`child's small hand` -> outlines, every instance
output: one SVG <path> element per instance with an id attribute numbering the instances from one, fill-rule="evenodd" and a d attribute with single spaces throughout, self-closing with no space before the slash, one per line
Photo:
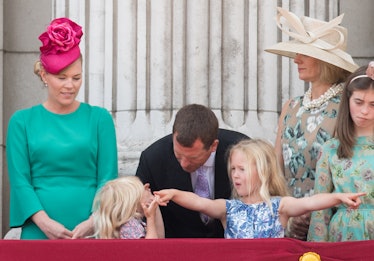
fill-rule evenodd
<path id="1" fill-rule="evenodd" d="M 141 204 L 143 210 L 144 216 L 148 219 L 156 216 L 156 210 L 158 206 L 157 200 L 158 202 L 158 196 L 152 198 L 154 199 L 149 203 L 144 202 L 142 203 Z"/>
<path id="2" fill-rule="evenodd" d="M 352 209 L 357 209 L 362 202 L 360 198 L 361 196 L 365 196 L 367 194 L 363 192 L 359 193 L 343 193 L 345 194 L 342 198 L 342 203 L 344 203 L 348 207 Z"/>
<path id="3" fill-rule="evenodd" d="M 155 191 L 154 193 L 158 198 L 158 204 L 161 206 L 167 206 L 167 205 L 172 198 L 173 197 L 172 190 L 170 189 L 163 189 L 165 190 Z"/>

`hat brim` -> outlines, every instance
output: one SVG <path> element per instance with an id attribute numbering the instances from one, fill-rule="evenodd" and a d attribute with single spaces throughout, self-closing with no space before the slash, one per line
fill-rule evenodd
<path id="1" fill-rule="evenodd" d="M 80 53 L 80 49 L 78 45 L 66 52 L 55 54 L 43 54 L 40 56 L 40 60 L 43 66 L 46 71 L 52 74 L 56 74 L 60 73 L 60 72 L 79 58 L 81 54 Z"/>
<path id="2" fill-rule="evenodd" d="M 265 51 L 287 57 L 291 58 L 295 58 L 296 54 L 301 54 L 309 56 L 325 62 L 336 66 L 350 72 L 353 72 L 360 67 L 356 64 L 346 60 L 334 54 L 324 50 L 318 48 L 314 46 L 309 44 L 301 43 L 295 40 L 290 41 L 278 43 L 270 47 L 265 49 Z"/>

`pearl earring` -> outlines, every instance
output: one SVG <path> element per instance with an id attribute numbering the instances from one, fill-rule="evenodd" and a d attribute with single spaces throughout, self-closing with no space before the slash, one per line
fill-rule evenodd
<path id="1" fill-rule="evenodd" d="M 47 82 L 44 82 L 44 85 L 47 89 L 48 85 Z"/>

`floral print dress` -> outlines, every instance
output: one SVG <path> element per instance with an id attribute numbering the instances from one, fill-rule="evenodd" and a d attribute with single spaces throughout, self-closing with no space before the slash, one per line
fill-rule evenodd
<path id="1" fill-rule="evenodd" d="M 354 156 L 350 159 L 338 159 L 337 154 L 337 150 L 339 143 L 338 139 L 333 139 L 325 143 L 319 160 L 317 164 L 317 174 L 315 188 L 315 193 L 366 192 L 367 196 L 361 197 L 362 203 L 357 210 L 347 209 L 344 205 L 340 205 L 336 208 L 313 212 L 309 229 L 308 238 L 309 241 L 329 241 L 333 242 L 342 241 L 365 240 L 374 240 L 374 141 L 367 137 L 358 137 L 353 150 Z"/>
<path id="2" fill-rule="evenodd" d="M 120 238 L 123 239 L 138 239 L 145 238 L 146 234 L 146 223 L 141 220 L 142 219 L 134 218 L 134 217 L 129 219 L 129 221 L 122 225 L 121 224 L 120 231 Z"/>
<path id="3" fill-rule="evenodd" d="M 291 100 L 283 121 L 283 128 L 281 136 L 282 151 L 284 163 L 284 172 L 291 195 L 298 198 L 311 195 L 313 194 L 315 175 L 315 170 L 317 158 L 322 145 L 328 140 L 332 138 L 333 134 L 340 101 L 340 94 L 333 97 L 319 107 L 310 109 L 307 109 L 302 106 L 303 102 L 303 96 L 297 97 Z"/>
<path id="4" fill-rule="evenodd" d="M 226 220 L 225 238 L 229 239 L 238 238 L 244 239 L 263 238 L 283 238 L 285 230 L 281 224 L 279 219 L 279 215 L 278 211 L 281 197 L 273 197 L 271 200 L 272 209 L 264 202 L 253 204 L 246 204 L 241 201 L 236 199 L 232 200 L 226 200 L 226 209 L 227 213 Z"/>

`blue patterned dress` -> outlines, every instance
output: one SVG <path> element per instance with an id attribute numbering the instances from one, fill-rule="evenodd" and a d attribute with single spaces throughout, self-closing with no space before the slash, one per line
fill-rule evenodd
<path id="1" fill-rule="evenodd" d="M 315 188 L 315 193 L 366 192 L 367 196 L 361 197 L 362 203 L 357 210 L 347 209 L 344 205 L 340 205 L 336 208 L 329 209 L 313 212 L 309 229 L 308 238 L 309 241 L 329 241 L 333 242 L 342 241 L 365 240 L 374 240 L 374 141 L 367 137 L 359 137 L 353 150 L 354 156 L 350 159 L 338 159 L 337 154 L 337 150 L 339 143 L 338 139 L 333 139 L 325 143 L 319 160 L 317 164 L 317 174 Z"/>
<path id="2" fill-rule="evenodd" d="M 278 211 L 281 197 L 271 197 L 272 211 L 265 202 L 254 204 L 246 204 L 241 201 L 236 199 L 232 200 L 226 200 L 226 228 L 224 234 L 226 239 L 263 238 L 280 238 L 284 237 L 284 229 L 279 219 L 279 215 Z"/>
<path id="3" fill-rule="evenodd" d="M 304 97 L 300 96 L 291 100 L 283 121 L 284 128 L 281 134 L 282 153 L 284 162 L 284 172 L 291 195 L 297 198 L 308 196 L 313 194 L 315 175 L 315 170 L 317 157 L 322 146 L 326 141 L 332 138 L 335 126 L 340 100 L 340 95 L 337 95 L 326 102 L 317 108 L 310 109 L 306 109 L 302 106 Z"/>

